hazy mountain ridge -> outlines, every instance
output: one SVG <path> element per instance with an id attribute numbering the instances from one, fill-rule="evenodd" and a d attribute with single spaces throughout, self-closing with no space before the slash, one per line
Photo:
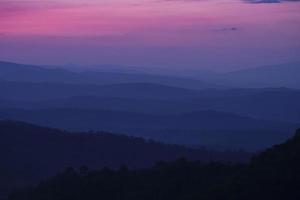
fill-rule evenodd
<path id="1" fill-rule="evenodd" d="M 291 88 L 300 89 L 300 62 L 293 62 L 295 63 L 290 63 L 275 65 L 264 66 L 260 67 L 241 70 L 236 71 L 220 75 L 215 79 L 215 83 L 224 84 L 229 86 L 242 87 L 255 87 L 259 88 L 270 87 L 286 87 Z M 213 79 L 207 79 L 207 81 L 213 81 Z"/>
<path id="2" fill-rule="evenodd" d="M 92 85 L 48 84 L 0 82 L 1 93 L 0 94 L 2 104 L 0 108 L 21 108 L 25 109 L 66 108 L 93 109 L 134 112 L 153 114 L 172 114 L 199 111 L 208 109 L 217 111 L 228 112 L 260 119 L 271 120 L 295 122 L 296 123 L 300 122 L 300 90 L 295 90 L 284 88 L 244 89 L 216 90 L 215 89 L 205 90 L 190 90 L 149 83 L 136 83 L 98 86 Z"/>
<path id="3" fill-rule="evenodd" d="M 175 77 L 163 75 L 158 75 L 138 73 L 127 73 L 105 72 L 90 71 L 84 72 L 73 72 L 65 69 L 59 68 L 54 69 L 41 67 L 32 65 L 26 65 L 14 63 L 6 62 L 0 62 L 0 80 L 16 82 L 33 82 L 40 83 L 44 82 L 55 83 L 83 84 L 94 84 L 98 85 L 117 84 L 128 83 L 145 82 L 149 82 L 153 83 L 186 88 L 194 89 L 211 88 L 220 88 L 220 86 L 204 82 L 200 80 L 183 77 Z"/>
<path id="4" fill-rule="evenodd" d="M 102 85 L 91 85 L 75 84 L 53 83 L 48 83 L 12 82 L 0 82 L 0 87 L 1 91 L 0 98 L 16 100 L 42 100 L 59 98 L 63 98 L 75 96 L 86 96 L 113 97 L 132 98 L 143 99 L 147 98 L 158 99 L 171 99 L 192 97 L 196 95 L 196 90 L 191 90 L 175 87 L 152 83 L 126 83 L 122 84 Z"/>
<path id="5" fill-rule="evenodd" d="M 192 89 L 218 88 L 241 87 L 254 88 L 277 87 L 286 87 L 300 89 L 299 75 L 300 73 L 300 62 L 289 63 L 265 66 L 240 70 L 224 73 L 213 73 L 215 72 L 203 73 L 192 72 L 168 73 L 173 75 L 171 76 L 159 73 L 159 72 L 146 74 L 148 72 L 125 72 L 119 73 L 114 71 L 110 72 L 107 70 L 102 72 L 98 71 L 75 72 L 60 68 L 48 68 L 31 65 L 27 65 L 8 62 L 0 62 L 0 80 L 30 82 L 54 82 L 84 84 L 115 84 L 141 82 L 148 82 Z"/>
<path id="6" fill-rule="evenodd" d="M 208 146 L 223 146 L 223 149 L 237 149 L 241 148 L 251 150 L 255 150 L 267 147 L 275 142 L 279 142 L 289 137 L 288 133 L 300 125 L 299 124 L 276 121 L 260 120 L 228 113 L 212 111 L 202 111 L 182 114 L 164 115 L 156 115 L 128 112 L 88 109 L 72 109 L 62 108 L 60 109 L 24 110 L 17 109 L 9 110 L 1 110 L 0 115 L 1 119 L 19 120 L 57 128 L 66 129 L 76 131 L 99 130 L 117 132 L 146 138 L 150 138 L 169 143 L 182 144 L 190 146 L 197 146 L 201 145 Z"/>

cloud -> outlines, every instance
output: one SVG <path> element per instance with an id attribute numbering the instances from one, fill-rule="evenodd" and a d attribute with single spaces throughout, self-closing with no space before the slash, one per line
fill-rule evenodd
<path id="1" fill-rule="evenodd" d="M 300 0 L 240 0 L 247 3 L 260 4 L 267 4 L 287 2 L 300 2 Z M 173 2 L 177 1 L 188 2 L 200 2 L 209 1 L 207 0 L 163 0 L 161 1 Z"/>
<path id="2" fill-rule="evenodd" d="M 265 3 L 281 3 L 281 0 L 244 0 L 245 2 L 250 3 L 258 4 Z"/>
<path id="3" fill-rule="evenodd" d="M 275 3 L 290 2 L 300 2 L 300 0 L 243 0 L 244 2 L 256 4 L 262 4 Z"/>
<path id="4" fill-rule="evenodd" d="M 63 3 L 62 1 L 51 0 L 53 1 L 47 0 L 0 0 L 0 11 L 1 13 L 6 12 L 10 12 L 29 11 L 43 9 L 48 9 L 63 8 L 67 6 L 69 6 L 71 5 L 67 3 Z"/>
<path id="5" fill-rule="evenodd" d="M 66 2 L 55 0 L 5 0 L 0 0 L 0 23 L 2 21 L 1 20 L 5 20 L 9 17 L 16 16 L 20 16 L 26 13 L 33 13 L 41 11 L 45 11 L 49 10 L 60 9 L 71 8 L 77 6 L 81 6 L 82 4 L 77 3 L 79 4 L 72 3 L 65 1 Z"/>
<path id="6" fill-rule="evenodd" d="M 237 31 L 240 29 L 236 27 L 226 27 L 224 28 L 216 29 L 215 32 L 232 32 Z"/>

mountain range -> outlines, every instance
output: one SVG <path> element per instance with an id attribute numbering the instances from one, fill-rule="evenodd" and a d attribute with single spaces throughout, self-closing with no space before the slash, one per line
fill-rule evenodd
<path id="1" fill-rule="evenodd" d="M 113 66 L 110 66 L 111 72 L 106 66 L 104 71 L 100 69 L 92 71 L 89 67 L 87 71 L 71 71 L 62 67 L 43 67 L 32 65 L 27 65 L 1 61 L 0 64 L 0 80 L 7 81 L 38 82 L 57 82 L 64 83 L 87 84 L 114 84 L 125 83 L 148 82 L 166 85 L 191 89 L 220 88 L 230 88 L 234 87 L 241 88 L 255 88 L 278 87 L 285 87 L 289 88 L 300 89 L 300 62 L 287 63 L 283 64 L 272 65 L 250 68 L 223 73 L 217 72 L 208 72 L 203 70 L 198 73 L 197 71 L 181 71 L 172 73 L 172 72 L 167 73 L 172 75 L 165 75 L 166 73 L 160 73 L 161 70 L 157 70 L 153 72 L 141 71 L 121 70 L 115 71 Z"/>
<path id="2" fill-rule="evenodd" d="M 43 82 L 52 83 L 87 84 L 94 84 L 99 85 L 112 84 L 129 83 L 144 82 L 148 82 L 167 85 L 195 89 L 212 88 L 221 87 L 213 84 L 206 83 L 200 80 L 182 77 L 175 77 L 163 75 L 157 75 L 142 73 L 125 73 L 107 72 L 87 71 L 79 72 L 75 72 L 60 68 L 45 68 L 33 65 L 28 65 L 6 62 L 0 62 L 0 80 L 6 81 L 17 82 L 32 82 L 39 83 Z"/>
<path id="3" fill-rule="evenodd" d="M 160 75 L 133 73 L 97 72 L 87 71 L 75 72 L 64 69 L 58 69 L 4 62 L 0 62 L 0 119 L 20 120 L 47 126 L 75 131 L 98 130 L 109 131 L 153 139 L 168 143 L 186 145 L 195 147 L 204 145 L 214 148 L 244 149 L 255 151 L 282 141 L 288 137 L 290 132 L 300 124 L 300 90 L 282 87 L 274 88 L 252 88 L 228 87 L 218 81 L 214 82 L 204 81 L 183 77 L 173 77 Z M 265 75 L 270 68 L 270 76 L 284 67 L 282 66 L 257 68 L 249 71 L 263 71 Z M 294 75 L 298 65 L 294 64 L 290 67 Z M 243 71 L 229 73 L 232 74 L 243 74 Z M 206 77 L 212 77 L 211 73 Z M 256 74 L 252 72 L 248 74 Z"/>
<path id="4" fill-rule="evenodd" d="M 24 110 L 15 109 L 11 110 L 5 110 L 0 112 L 0 119 L 18 120 L 52 127 L 65 129 L 73 131 L 79 131 L 98 130 L 109 131 L 147 138 L 154 139 L 168 143 L 185 145 L 190 146 L 210 146 L 211 148 L 234 149 L 244 149 L 253 151 L 267 147 L 277 142 L 282 141 L 290 136 L 288 133 L 300 126 L 299 123 L 293 123 L 265 120 L 259 120 L 234 114 L 214 111 L 203 111 L 188 113 L 165 115 L 158 115 L 129 112 L 88 109 L 72 109 L 62 108 L 60 109 Z"/>

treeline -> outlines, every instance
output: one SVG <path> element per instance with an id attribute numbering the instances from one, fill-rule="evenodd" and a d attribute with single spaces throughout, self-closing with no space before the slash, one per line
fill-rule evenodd
<path id="1" fill-rule="evenodd" d="M 47 128 L 25 123 L 12 121 L 0 121 L 0 195 L 6 195 L 11 189 L 38 183 L 43 178 L 55 175 L 59 171 L 69 166 L 77 168 L 83 165 L 87 165 L 92 169 L 98 169 L 106 166 L 110 168 L 115 169 L 122 165 L 126 165 L 130 168 L 148 168 L 154 165 L 158 161 L 162 160 L 167 161 L 173 161 L 179 158 L 185 157 L 190 160 L 200 160 L 203 162 L 217 161 L 228 162 L 245 162 L 249 159 L 251 154 L 241 151 L 228 151 L 220 152 L 209 150 L 204 148 L 194 149 L 176 145 L 169 145 L 149 140 L 104 132 L 69 132 L 56 129 Z"/>
<path id="2" fill-rule="evenodd" d="M 198 161 L 188 161 L 185 159 L 180 159 L 174 162 L 159 162 L 152 169 L 136 170 L 131 170 L 124 166 L 117 170 L 113 170 L 106 168 L 99 170 L 90 170 L 86 167 L 82 167 L 77 170 L 70 168 L 52 178 L 40 183 L 38 186 L 13 193 L 8 200 L 97 200 L 101 199 L 110 200 L 191 200 L 199 199 L 204 200 L 229 200 L 276 199 L 280 200 L 287 199 L 292 200 L 300 199 L 300 130 L 298 130 L 295 136 L 283 144 L 277 145 L 253 157 L 250 163 L 246 164 L 227 164 L 215 162 L 205 163 Z"/>

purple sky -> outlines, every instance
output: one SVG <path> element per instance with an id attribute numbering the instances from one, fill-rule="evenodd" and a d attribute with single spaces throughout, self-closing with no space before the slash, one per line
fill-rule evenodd
<path id="1" fill-rule="evenodd" d="M 62 64 L 73 63 L 83 65 L 110 64 L 144 66 L 152 66 L 168 68 L 207 69 L 223 71 L 251 67 L 268 64 L 291 62 L 300 60 L 300 2 L 260 3 L 254 3 L 250 1 L 216 0 L 77 0 L 0 0 L 0 60 L 38 64 Z"/>

